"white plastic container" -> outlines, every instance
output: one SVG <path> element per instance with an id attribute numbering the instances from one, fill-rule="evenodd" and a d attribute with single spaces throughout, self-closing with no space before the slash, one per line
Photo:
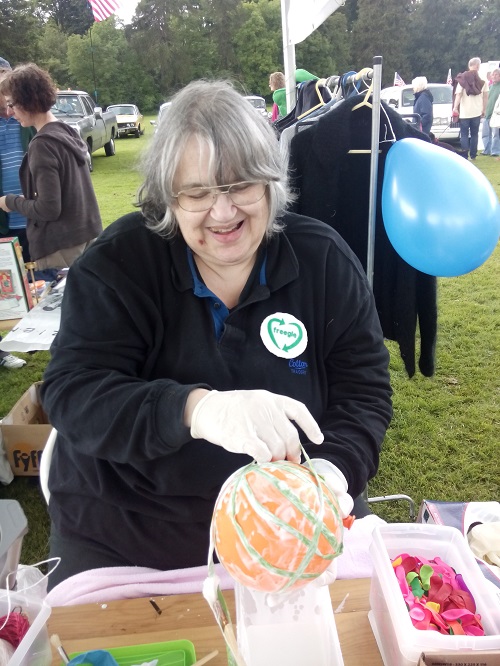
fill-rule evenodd
<path id="1" fill-rule="evenodd" d="M 421 653 L 456 651 L 487 650 L 500 650 L 500 602 L 489 584 L 484 578 L 462 534 L 455 528 L 441 525 L 421 524 L 389 524 L 375 528 L 370 552 L 373 560 L 373 573 L 371 586 L 369 619 L 385 666 L 416 666 Z M 437 555 L 461 575 L 474 598 L 486 636 L 459 636 L 443 635 L 433 631 L 417 630 L 412 624 L 390 560 L 403 553 L 432 560 Z"/>
<path id="2" fill-rule="evenodd" d="M 51 663 L 52 659 L 51 647 L 47 627 L 47 622 L 51 612 L 50 606 L 41 600 L 24 593 L 0 590 L 0 617 L 5 616 L 9 611 L 21 609 L 26 615 L 30 623 L 30 628 L 17 648 L 14 654 L 8 662 L 8 666 L 46 666 Z M 7 594 L 10 598 L 10 609 L 9 602 Z"/>
<path id="3" fill-rule="evenodd" d="M 320 586 L 310 584 L 291 593 L 283 595 L 283 601 L 276 605 L 269 606 L 266 600 L 267 594 L 247 588 L 235 582 L 235 594 L 237 625 L 238 647 L 247 666 L 344 666 L 328 585 Z"/>

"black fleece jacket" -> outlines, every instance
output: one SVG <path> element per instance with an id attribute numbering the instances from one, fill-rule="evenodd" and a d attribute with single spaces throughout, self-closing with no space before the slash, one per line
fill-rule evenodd
<path id="1" fill-rule="evenodd" d="M 182 419 L 187 394 L 198 386 L 224 390 L 261 388 L 303 401 L 318 421 L 326 438 L 323 446 L 307 445 L 309 456 L 329 459 L 345 473 L 351 494 L 358 495 L 377 471 L 381 444 L 391 416 L 388 358 L 371 292 L 360 264 L 337 233 L 319 221 L 293 215 L 285 216 L 286 229 L 261 248 L 256 266 L 237 306 L 229 312 L 221 338 L 217 338 L 208 299 L 195 296 L 184 239 L 166 240 L 148 230 L 140 213 L 126 216 L 107 228 L 69 271 L 62 307 L 62 318 L 42 387 L 43 405 L 59 434 L 50 471 L 50 514 L 58 530 L 109 544 L 111 532 L 115 546 L 130 564 L 163 568 L 195 566 L 206 562 L 210 521 L 214 503 L 223 482 L 233 471 L 250 462 L 249 456 L 233 454 L 203 440 L 193 440 Z M 262 322 L 273 313 L 291 314 L 302 322 L 309 337 L 305 351 L 293 360 L 273 355 L 262 342 L 260 331 Z M 266 283 L 261 284 L 260 271 L 265 259 Z"/>

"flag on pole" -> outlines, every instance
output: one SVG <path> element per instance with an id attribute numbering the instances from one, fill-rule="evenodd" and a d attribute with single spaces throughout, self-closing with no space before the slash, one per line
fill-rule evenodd
<path id="1" fill-rule="evenodd" d="M 446 82 L 447 84 L 452 85 L 453 81 L 451 73 L 451 67 L 448 71 L 447 79 Z"/>
<path id="2" fill-rule="evenodd" d="M 91 6 L 95 21 L 99 22 L 104 20 L 114 13 L 120 6 L 119 0 L 88 0 Z"/>
<path id="3" fill-rule="evenodd" d="M 401 86 L 405 85 L 405 82 L 397 72 L 395 72 L 393 85 L 396 86 Z"/>

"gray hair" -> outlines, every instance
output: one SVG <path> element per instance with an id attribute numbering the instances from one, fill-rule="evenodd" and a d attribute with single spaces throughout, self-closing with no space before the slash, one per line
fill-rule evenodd
<path id="1" fill-rule="evenodd" d="M 478 69 L 481 64 L 481 60 L 479 57 L 475 57 L 470 59 L 468 65 L 469 69 L 473 67 Z"/>
<path id="2" fill-rule="evenodd" d="M 426 77 L 424 76 L 420 76 L 415 78 L 412 80 L 412 85 L 415 92 L 420 92 L 424 90 L 428 87 L 428 82 Z"/>
<path id="3" fill-rule="evenodd" d="M 288 183 L 286 160 L 281 156 L 278 140 L 274 130 L 264 118 L 237 92 L 229 81 L 209 81 L 202 80 L 191 82 L 174 96 L 171 104 L 159 123 L 157 132 L 143 161 L 145 179 L 138 193 L 138 205 L 141 209 L 151 230 L 165 236 L 173 236 L 179 229 L 172 206 L 175 200 L 173 185 L 178 167 L 188 141 L 194 137 L 208 145 L 210 178 L 206 185 L 222 185 L 235 182 L 259 180 L 269 182 L 268 191 L 269 216 L 266 233 L 268 237 L 282 229 L 279 219 L 293 198 Z"/>

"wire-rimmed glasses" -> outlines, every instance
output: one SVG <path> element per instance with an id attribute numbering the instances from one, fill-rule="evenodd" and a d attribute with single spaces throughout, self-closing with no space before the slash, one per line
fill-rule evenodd
<path id="1" fill-rule="evenodd" d="M 208 187 L 195 187 L 180 191 L 174 196 L 182 209 L 188 212 L 200 212 L 208 210 L 215 204 L 217 197 L 221 194 L 226 194 L 236 206 L 244 206 L 256 203 L 264 197 L 269 182 L 264 181 L 244 181 L 226 185 Z"/>

